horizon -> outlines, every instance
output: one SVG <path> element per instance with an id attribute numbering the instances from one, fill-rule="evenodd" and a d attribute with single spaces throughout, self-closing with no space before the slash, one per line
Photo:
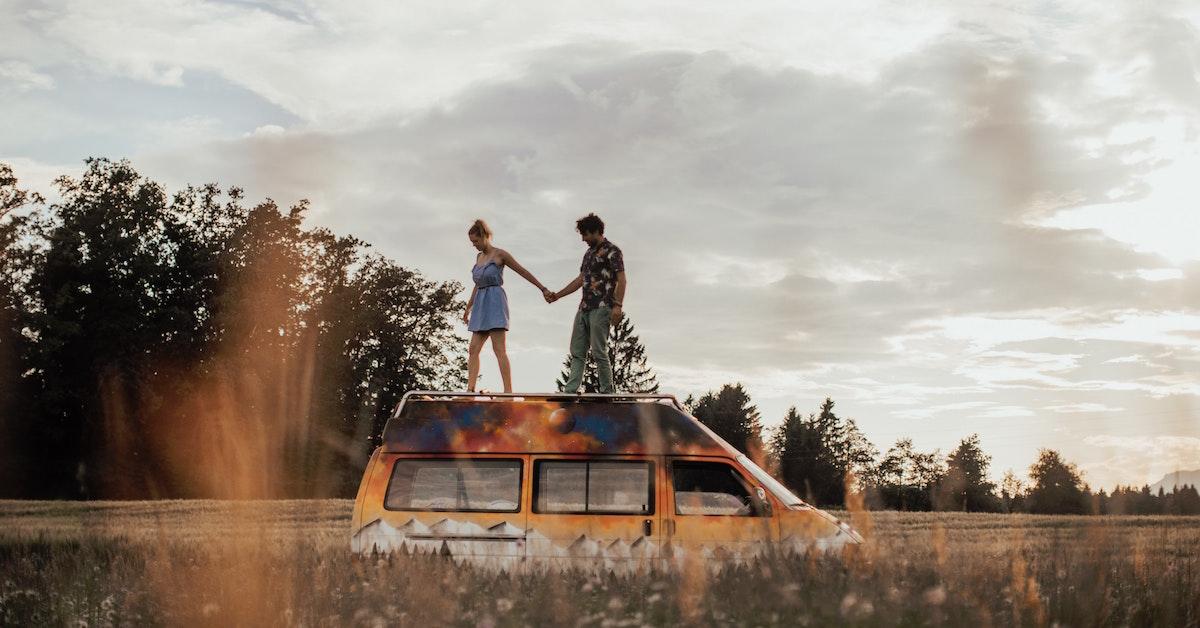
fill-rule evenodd
<path id="1" fill-rule="evenodd" d="M 992 7 L 878 2 L 856 7 L 781 4 L 752 9 L 677 5 L 668 24 L 624 6 L 592 7 L 556 3 L 425 10 L 409 6 L 184 1 L 176 6 L 18 2 L 0 30 L 0 160 L 11 165 L 21 184 L 55 199 L 51 179 L 81 173 L 85 157 L 129 158 L 139 172 L 173 190 L 209 182 L 245 188 L 247 203 L 312 201 L 307 223 L 364 239 L 377 251 L 435 281 L 469 282 L 472 251 L 465 232 L 475 217 L 487 219 L 501 245 L 553 290 L 571 280 L 583 251 L 573 220 L 594 210 L 625 255 L 629 278 L 626 308 L 664 390 L 681 399 L 741 381 L 770 429 L 792 405 L 807 417 L 829 396 L 881 452 L 905 436 L 920 450 L 946 452 L 976 432 L 997 480 L 1009 469 L 1023 478 L 1043 446 L 1076 463 L 1093 489 L 1146 485 L 1200 465 L 1200 229 L 1192 179 L 1200 160 L 1200 10 L 1184 3 Z M 550 390 L 565 357 L 575 296 L 550 306 L 515 273 L 506 273 L 513 322 L 508 340 L 515 390 Z M 485 348 L 482 388 L 500 388 L 495 362 Z"/>

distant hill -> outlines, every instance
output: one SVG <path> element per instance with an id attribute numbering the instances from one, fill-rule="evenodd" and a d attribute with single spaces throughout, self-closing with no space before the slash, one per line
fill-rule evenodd
<path id="1" fill-rule="evenodd" d="M 1152 493 L 1157 493 L 1160 487 L 1166 492 L 1170 492 L 1174 486 L 1180 486 L 1187 485 L 1200 487 L 1200 469 L 1194 470 L 1187 470 L 1168 473 L 1159 481 L 1151 485 L 1150 489 Z"/>

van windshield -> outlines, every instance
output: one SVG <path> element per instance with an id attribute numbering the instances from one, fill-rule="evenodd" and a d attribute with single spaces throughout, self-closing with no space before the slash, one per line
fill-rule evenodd
<path id="1" fill-rule="evenodd" d="M 737 459 L 751 474 L 757 481 L 761 483 L 786 505 L 791 506 L 797 506 L 805 504 L 801 499 L 789 490 L 781 483 L 775 479 L 744 455 L 739 455 Z"/>

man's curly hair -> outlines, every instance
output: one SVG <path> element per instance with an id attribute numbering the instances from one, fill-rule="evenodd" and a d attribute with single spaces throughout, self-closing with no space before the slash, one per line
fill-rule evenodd
<path id="1" fill-rule="evenodd" d="M 604 231 L 604 222 L 597 216 L 593 212 L 577 220 L 576 227 L 581 234 L 586 233 L 598 233 L 603 235 Z"/>

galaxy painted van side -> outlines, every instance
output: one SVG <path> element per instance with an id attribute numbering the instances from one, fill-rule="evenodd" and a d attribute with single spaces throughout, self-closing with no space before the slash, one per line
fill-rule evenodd
<path id="1" fill-rule="evenodd" d="M 740 562 L 774 549 L 793 552 L 834 548 L 863 541 L 848 525 L 806 503 L 691 416 L 669 395 L 494 395 L 435 392 L 409 392 L 385 427 L 381 445 L 371 456 L 358 492 L 353 515 L 352 549 L 357 552 L 433 552 L 453 556 L 457 560 L 506 570 L 583 567 L 627 570 L 669 568 L 690 559 Z"/>

